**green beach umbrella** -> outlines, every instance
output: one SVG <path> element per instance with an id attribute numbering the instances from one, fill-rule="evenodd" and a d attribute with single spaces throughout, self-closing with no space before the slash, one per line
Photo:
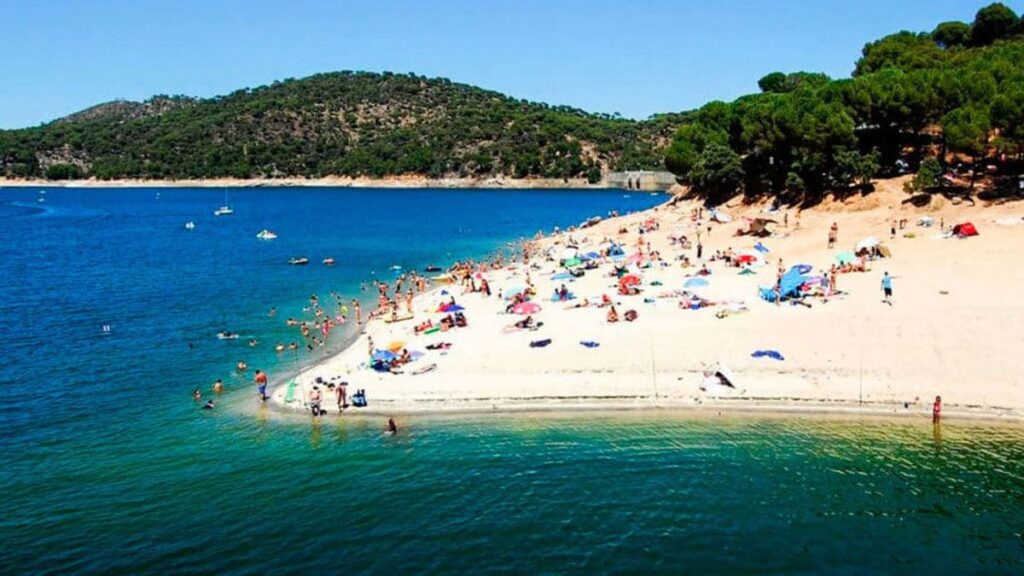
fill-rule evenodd
<path id="1" fill-rule="evenodd" d="M 579 266 L 583 263 L 579 258 L 572 258 L 564 261 L 564 266 L 567 268 L 576 267 L 574 266 Z"/>
<path id="2" fill-rule="evenodd" d="M 844 251 L 836 254 L 835 258 L 840 265 L 843 265 L 854 262 L 856 258 L 852 251 Z"/>

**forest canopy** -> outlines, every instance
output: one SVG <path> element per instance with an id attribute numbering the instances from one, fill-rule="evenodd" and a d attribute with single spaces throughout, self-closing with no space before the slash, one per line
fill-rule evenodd
<path id="1" fill-rule="evenodd" d="M 998 3 L 979 9 L 973 22 L 942 22 L 932 32 L 918 33 L 903 31 L 866 44 L 850 79 L 830 79 L 821 74 L 772 72 L 757 82 L 762 92 L 742 97 L 730 103 L 711 102 L 694 113 L 676 131 L 666 151 L 666 167 L 712 201 L 722 200 L 740 191 L 752 196 L 769 195 L 796 201 L 815 201 L 828 191 L 866 185 L 873 176 L 915 169 L 924 158 L 935 158 L 942 167 L 955 161 L 970 164 L 972 187 L 978 164 L 990 157 L 999 158 L 1002 169 L 1019 175 L 1024 144 L 1024 26 L 1012 9 Z M 708 166 L 729 165 L 729 170 L 707 170 Z"/>

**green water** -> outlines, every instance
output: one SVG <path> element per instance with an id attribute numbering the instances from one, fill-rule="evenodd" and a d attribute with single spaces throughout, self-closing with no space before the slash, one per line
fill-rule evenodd
<path id="1" fill-rule="evenodd" d="M 38 447 L 7 470 L 2 511 L 0 564 L 12 571 L 157 572 L 466 572 L 480 569 L 503 572 L 847 572 L 957 571 L 1019 573 L 1024 559 L 1024 426 L 948 422 L 937 432 L 927 421 L 661 413 L 404 417 L 398 437 L 384 437 L 379 419 L 328 419 L 313 425 L 306 419 L 245 411 L 247 404 L 180 423 L 139 442 L 136 451 L 114 429 L 99 435 L 99 446 L 72 440 Z M 106 451 L 103 441 L 120 448 Z"/>

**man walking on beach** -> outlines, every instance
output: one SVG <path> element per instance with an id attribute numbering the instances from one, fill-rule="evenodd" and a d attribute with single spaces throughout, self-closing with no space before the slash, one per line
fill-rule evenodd
<path id="1" fill-rule="evenodd" d="M 883 276 L 881 284 L 883 290 L 884 298 L 884 302 L 892 306 L 892 278 L 886 270 Z"/>
<path id="2" fill-rule="evenodd" d="M 267 381 L 267 375 L 260 370 L 256 370 L 254 380 L 257 386 L 258 390 L 261 400 L 265 402 L 268 398 L 266 393 Z"/>

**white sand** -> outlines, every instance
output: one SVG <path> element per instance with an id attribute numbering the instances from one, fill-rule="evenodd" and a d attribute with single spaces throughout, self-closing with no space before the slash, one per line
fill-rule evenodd
<path id="1" fill-rule="evenodd" d="M 637 322 L 608 324 L 604 308 L 567 309 L 549 298 L 561 282 L 549 280 L 558 263 L 536 258 L 542 269 L 530 272 L 543 310 L 534 316 L 545 325 L 536 331 L 503 332 L 521 316 L 507 315 L 497 293 L 502 287 L 525 283 L 523 268 L 488 272 L 494 297 L 463 293 L 459 286 L 448 288 L 465 308 L 470 327 L 426 336 L 413 335 L 415 323 L 442 315 L 432 312 L 442 300 L 437 291 L 416 298 L 416 320 L 392 324 L 375 321 L 352 347 L 300 375 L 296 401 L 285 405 L 283 385 L 273 392 L 273 403 L 299 410 L 315 377 L 347 379 L 349 395 L 363 387 L 374 413 L 425 411 L 718 406 L 861 409 L 905 413 L 929 413 L 934 395 L 942 395 L 947 414 L 973 412 L 1020 418 L 1024 413 L 1024 224 L 996 224 L 1021 221 L 1024 205 L 915 207 L 901 205 L 900 181 L 888 181 L 874 194 L 843 205 L 831 202 L 804 213 L 796 230 L 796 211 L 789 210 L 789 227 L 762 241 L 772 250 L 768 265 L 748 277 L 715 261 L 704 296 L 717 300 L 744 300 L 750 311 L 720 319 L 714 307 L 693 311 L 678 308 L 678 298 L 658 298 L 653 305 L 643 300 L 678 288 L 697 268 L 683 269 L 674 257 L 684 251 L 669 245 L 668 235 L 684 233 L 696 244 L 689 203 L 612 220 L 573 234 L 585 253 L 606 237 L 617 239 L 635 252 L 638 223 L 649 217 L 659 218 L 660 230 L 646 236 L 671 266 L 644 270 L 642 296 L 618 296 L 607 264 L 566 285 L 579 297 L 596 303 L 604 292 L 614 297 L 620 317 L 630 308 L 640 312 Z M 850 249 L 865 236 L 875 236 L 891 247 L 894 257 L 870 263 L 870 272 L 839 274 L 837 285 L 847 295 L 811 307 L 770 304 L 759 299 L 757 287 L 773 285 L 779 256 L 789 265 L 808 262 L 817 271 L 832 264 L 836 251 Z M 366 367 L 368 334 L 380 348 L 397 339 L 426 354 L 399 375 L 377 373 Z M 714 225 L 711 235 L 702 234 L 705 258 L 720 248 L 749 249 L 758 239 L 731 236 L 741 223 Z M 736 373 L 737 389 L 715 385 L 702 392 L 703 370 L 718 361 Z M 949 225 L 966 220 L 976 223 L 981 235 L 964 240 L 936 238 L 940 217 Z M 888 239 L 893 218 L 907 218 L 914 238 Z M 883 304 L 880 282 L 884 270 L 894 276 L 894 306 Z M 840 229 L 838 250 L 826 250 L 828 226 L 837 221 Z M 785 356 L 784 362 L 750 357 L 756 349 L 775 349 Z M 756 214 L 764 206 L 724 206 L 733 217 Z M 915 225 L 920 215 L 934 216 L 936 226 L 926 230 Z M 426 351 L 427 343 L 451 342 L 448 352 Z M 530 340 L 553 339 L 547 348 L 529 348 Z M 436 371 L 413 376 L 413 369 L 435 363 Z M 333 394 L 325 390 L 325 405 L 335 412 Z M 593 350 L 579 345 L 583 339 L 601 343 Z M 564 235 L 543 241 L 547 245 L 565 243 Z"/>

